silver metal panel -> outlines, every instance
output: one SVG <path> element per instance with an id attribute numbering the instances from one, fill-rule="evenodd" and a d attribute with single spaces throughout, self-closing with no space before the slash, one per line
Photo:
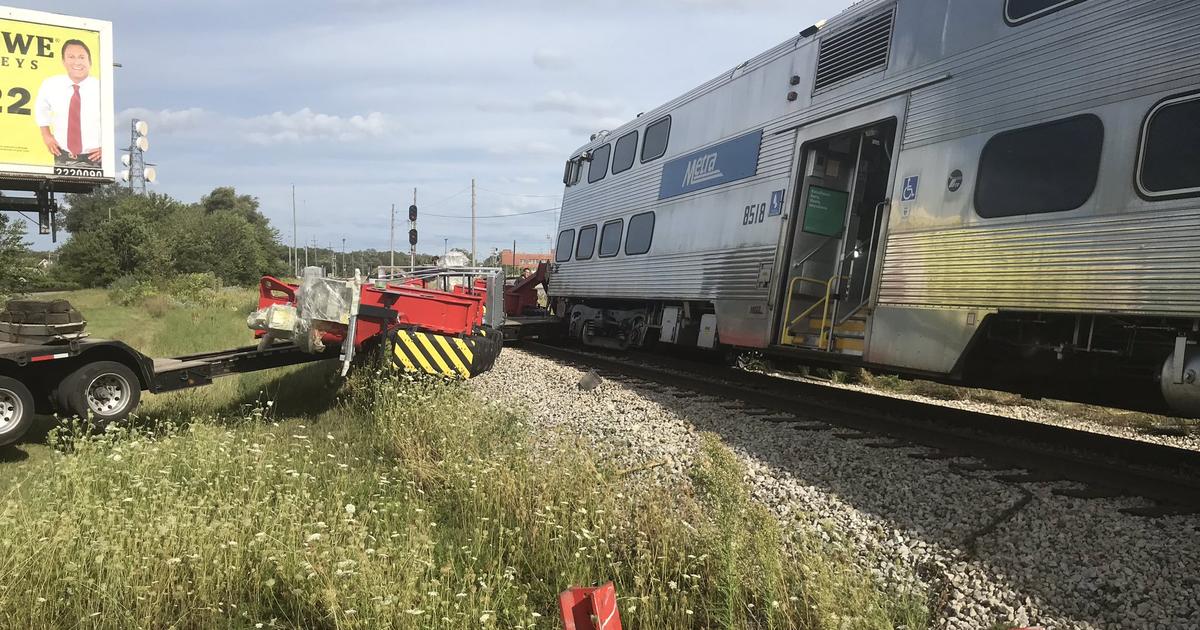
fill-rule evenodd
<path id="1" fill-rule="evenodd" d="M 1200 214 L 1193 209 L 1170 211 L 1131 212 L 1117 215 L 1045 220 L 1014 225 L 893 233 L 890 237 L 879 292 L 879 304 L 896 305 L 1053 311 L 1193 315 L 1200 311 Z"/>
<path id="2" fill-rule="evenodd" d="M 678 332 L 678 323 L 681 307 L 675 306 L 667 306 L 662 309 L 662 315 L 659 340 L 666 343 L 676 343 Z"/>
<path id="3" fill-rule="evenodd" d="M 588 265 L 586 261 L 561 264 L 560 271 L 555 275 L 553 287 L 556 295 L 611 297 L 616 298 L 641 298 L 657 300 L 718 299 L 766 299 L 767 290 L 757 287 L 759 265 L 774 255 L 774 244 L 767 246 L 674 252 L 650 256 L 621 257 L 607 260 L 604 265 Z"/>
<path id="4" fill-rule="evenodd" d="M 871 319 L 869 335 L 872 342 L 865 355 L 867 362 L 938 373 L 950 373 L 978 329 L 977 323 L 983 319 L 984 312 L 883 307 L 877 307 Z"/>
<path id="5" fill-rule="evenodd" d="M 914 93 L 905 140 L 905 149 L 987 131 L 995 131 L 1063 117 L 1082 108 L 1100 106 L 1195 83 L 1200 74 L 1200 4 L 1191 0 L 1091 0 L 1041 20 L 1017 27 L 1004 27 L 1013 35 L 988 42 L 967 53 L 927 66 L 952 72 L 955 79 Z"/>
<path id="6" fill-rule="evenodd" d="M 750 348 L 763 348 L 770 344 L 770 323 L 765 300 L 720 300 L 716 303 L 716 320 L 718 324 L 721 343 Z"/>
<path id="7" fill-rule="evenodd" d="M 697 345 L 704 348 L 712 348 L 715 344 L 715 340 L 717 332 L 717 316 L 714 314 L 704 314 L 701 318 L 699 335 Z"/>

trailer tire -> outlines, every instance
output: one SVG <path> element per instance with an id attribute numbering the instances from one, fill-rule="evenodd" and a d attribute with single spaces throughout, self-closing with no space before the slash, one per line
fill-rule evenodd
<path id="1" fill-rule="evenodd" d="M 0 376 L 0 446 L 5 446 L 17 442 L 26 434 L 33 424 L 35 409 L 35 400 L 29 389 L 22 383 L 10 377 Z"/>
<path id="2" fill-rule="evenodd" d="M 85 365 L 68 375 L 60 384 L 55 397 L 67 415 L 91 421 L 98 430 L 102 430 L 110 424 L 124 420 L 136 409 L 140 401 L 141 391 L 140 381 L 131 369 L 123 364 L 110 361 L 100 361 Z"/>

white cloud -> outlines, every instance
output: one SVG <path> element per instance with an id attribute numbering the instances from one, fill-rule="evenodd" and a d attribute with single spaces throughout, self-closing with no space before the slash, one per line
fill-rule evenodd
<path id="1" fill-rule="evenodd" d="M 492 154 L 499 155 L 549 156 L 557 157 L 563 154 L 561 146 L 539 141 L 532 141 L 528 142 L 515 144 L 507 144 L 494 147 L 489 150 Z"/>
<path id="2" fill-rule="evenodd" d="M 544 70 L 565 70 L 574 66 L 574 60 L 568 55 L 560 50 L 549 48 L 540 48 L 534 51 L 532 59 L 535 66 Z"/>
<path id="3" fill-rule="evenodd" d="M 213 117 L 209 112 L 197 107 L 180 110 L 172 110 L 168 109 L 155 111 L 144 108 L 131 108 L 123 110 L 117 116 L 119 122 L 126 123 L 133 118 L 148 121 L 151 133 L 168 135 L 195 130 L 209 123 Z"/>
<path id="4" fill-rule="evenodd" d="M 535 101 L 533 106 L 536 111 L 554 111 L 575 114 L 582 114 L 598 116 L 612 116 L 623 111 L 625 106 L 614 100 L 608 99 L 587 97 L 577 92 L 558 90 L 551 90 Z"/>
<path id="5" fill-rule="evenodd" d="M 387 134 L 391 125 L 381 112 L 371 112 L 365 116 L 357 115 L 346 117 L 317 113 L 307 107 L 290 114 L 279 112 L 236 121 L 245 131 L 249 140 L 254 143 L 266 145 L 279 144 L 295 144 L 323 140 L 339 142 L 350 142 L 381 137 Z"/>
<path id="6" fill-rule="evenodd" d="M 292 113 L 276 112 L 269 114 L 247 117 L 228 116 L 200 108 L 152 110 L 141 108 L 132 108 L 121 111 L 118 118 L 123 128 L 128 120 L 134 118 L 149 122 L 152 136 L 198 136 L 242 139 L 258 145 L 297 144 L 319 141 L 348 143 L 382 137 L 397 130 L 388 117 L 378 111 L 363 115 L 343 116 L 319 113 L 307 107 Z"/>

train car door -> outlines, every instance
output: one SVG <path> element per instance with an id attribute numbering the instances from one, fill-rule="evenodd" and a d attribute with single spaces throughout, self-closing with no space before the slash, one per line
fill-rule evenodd
<path id="1" fill-rule="evenodd" d="M 862 356 L 865 350 L 870 301 L 877 265 L 882 254 L 887 213 L 890 207 L 888 196 L 895 176 L 895 155 L 907 101 L 906 95 L 798 129 L 790 220 L 780 239 L 787 272 L 777 290 L 775 340 L 780 345 Z"/>

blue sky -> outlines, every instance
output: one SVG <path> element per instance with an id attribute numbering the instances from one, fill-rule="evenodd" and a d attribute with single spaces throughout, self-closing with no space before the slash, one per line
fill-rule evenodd
<path id="1" fill-rule="evenodd" d="M 157 163 L 160 180 L 153 188 L 189 202 L 221 184 L 258 197 L 267 216 L 291 240 L 291 185 L 296 187 L 300 240 L 387 250 L 389 204 L 406 209 L 417 187 L 422 252 L 439 253 L 446 237 L 450 247 L 469 247 L 470 229 L 469 217 L 469 181 L 477 178 L 479 215 L 506 215 L 556 207 L 560 203 L 562 162 L 595 131 L 613 127 L 688 90 L 850 5 L 850 0 L 612 0 L 601 2 L 360 0 L 292 1 L 151 1 L 4 0 L 12 6 L 111 20 L 114 24 L 116 72 L 117 145 L 128 143 L 128 120 L 135 116 L 151 122 L 149 161 Z M 556 212 L 477 221 L 479 254 L 517 244 L 522 251 L 544 251 L 555 228 Z M 31 237 L 36 247 L 48 247 L 48 238 Z"/>

